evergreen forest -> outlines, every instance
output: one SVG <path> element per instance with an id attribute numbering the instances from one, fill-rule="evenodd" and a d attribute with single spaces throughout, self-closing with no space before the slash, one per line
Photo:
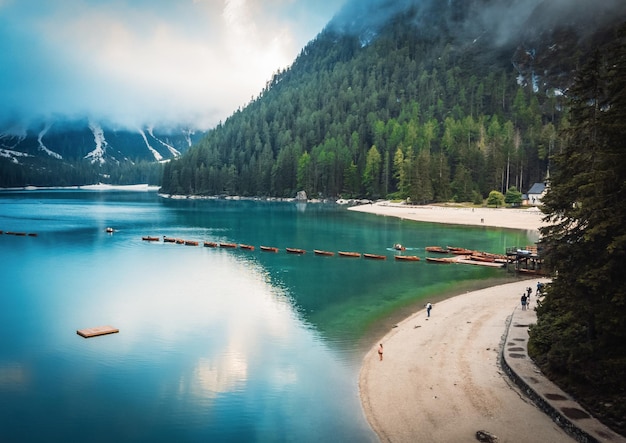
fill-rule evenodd
<path id="1" fill-rule="evenodd" d="M 118 185 L 147 184 L 157 186 L 161 183 L 163 171 L 163 164 L 144 160 L 121 162 L 94 163 L 84 160 L 80 160 L 60 162 L 54 159 L 34 158 L 20 168 L 8 161 L 0 161 L 0 187 L 10 188 L 27 186 L 58 187 L 78 186 L 99 183 L 109 183 Z"/>
<path id="2" fill-rule="evenodd" d="M 530 330 L 529 353 L 545 373 L 583 404 L 585 408 L 621 434 L 626 435 L 626 306 L 626 276 L 623 269 L 626 258 L 626 229 L 624 222 L 626 215 L 626 58 L 626 24 L 613 41 L 597 49 L 584 67 L 580 69 L 570 95 L 570 126 L 563 136 L 566 142 L 555 154 L 549 190 L 543 201 L 543 210 L 550 224 L 541 230 L 546 262 L 553 278 L 537 308 L 538 322 Z"/>
<path id="3" fill-rule="evenodd" d="M 546 70 L 528 48 L 512 45 L 496 46 L 487 38 L 472 41 L 454 30 L 466 18 L 450 10 L 447 3 L 434 2 L 427 27 L 416 27 L 415 22 L 426 12 L 409 7 L 376 28 L 347 29 L 332 23 L 304 48 L 291 67 L 276 73 L 257 97 L 214 129 L 187 154 L 165 166 L 161 190 L 164 194 L 265 196 L 292 197 L 301 189 L 310 197 L 381 198 L 407 199 L 416 204 L 441 201 L 474 201 L 480 203 L 494 190 L 503 193 L 512 188 L 525 192 L 535 182 L 543 182 L 548 174 L 550 153 L 560 148 L 559 132 L 567 126 L 563 88 L 569 85 L 569 67 L 577 64 L 583 56 L 582 51 L 564 50 L 558 66 L 559 83 L 538 78 L 534 70 Z M 562 34 L 560 44 L 572 46 Z"/>

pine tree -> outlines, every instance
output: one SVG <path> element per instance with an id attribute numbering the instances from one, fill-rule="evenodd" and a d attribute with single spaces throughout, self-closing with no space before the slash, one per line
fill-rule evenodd
<path id="1" fill-rule="evenodd" d="M 607 402 L 616 405 L 611 411 L 617 421 L 626 415 L 623 399 L 626 392 L 626 382 L 621 374 L 626 373 L 626 274 L 623 269 L 626 258 L 626 155 L 626 26 L 614 44 L 603 50 L 598 50 L 588 66 L 581 70 L 571 91 L 570 127 L 567 136 L 568 143 L 555 155 L 549 190 L 543 201 L 546 218 L 551 224 L 543 229 L 546 264 L 554 274 L 545 299 L 537 309 L 538 323 L 531 330 L 530 351 L 542 369 L 564 383 L 571 392 L 578 394 L 592 411 L 604 415 L 607 411 L 602 405 Z"/>

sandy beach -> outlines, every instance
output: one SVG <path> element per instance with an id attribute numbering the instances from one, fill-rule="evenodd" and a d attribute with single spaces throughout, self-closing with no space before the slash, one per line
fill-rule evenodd
<path id="1" fill-rule="evenodd" d="M 422 206 L 410 206 L 388 202 L 381 202 L 376 204 L 355 206 L 349 208 L 350 210 L 417 221 L 450 224 L 496 227 L 535 231 L 546 224 L 542 221 L 543 215 L 537 207 L 520 209 L 508 208 L 471 208 L 428 205 Z"/>
<path id="2" fill-rule="evenodd" d="M 499 362 L 507 321 L 518 306 L 521 294 L 527 286 L 535 287 L 536 280 L 524 280 L 459 295 L 434 304 L 430 318 L 423 309 L 398 324 L 372 346 L 363 361 L 359 381 L 362 404 L 369 423 L 383 442 L 476 442 L 476 432 L 482 430 L 497 436 L 499 442 L 557 442 L 573 440 L 521 392 L 502 371 Z M 429 222 L 495 226 L 536 231 L 540 225 L 541 212 L 504 209 L 464 209 L 433 207 L 400 207 L 379 204 L 355 207 L 354 210 Z M 377 350 L 380 342 L 384 345 L 384 358 L 380 362 Z"/>

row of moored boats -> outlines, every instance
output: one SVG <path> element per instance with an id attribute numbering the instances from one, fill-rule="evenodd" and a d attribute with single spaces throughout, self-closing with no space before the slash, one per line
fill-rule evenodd
<path id="1" fill-rule="evenodd" d="M 489 264 L 500 265 L 504 265 L 507 263 L 507 259 L 506 255 L 497 254 L 458 247 L 447 246 L 446 248 L 438 246 L 429 246 L 425 248 L 426 252 L 440 254 L 448 255 L 448 257 L 427 257 L 426 260 L 428 261 L 440 263 L 464 263 L 468 261 Z"/>
<path id="2" fill-rule="evenodd" d="M 432 253 L 453 255 L 450 257 L 433 257 L 427 256 L 425 261 L 436 263 L 461 263 L 465 260 L 488 263 L 506 263 L 506 256 L 456 247 L 449 247 L 429 246 L 425 248 L 426 252 Z M 225 242 L 200 241 L 163 236 L 163 243 L 169 243 L 180 244 L 190 246 L 200 246 L 201 244 L 205 247 L 212 248 L 255 250 L 255 246 L 244 244 Z M 320 256 L 335 256 L 351 258 L 360 258 L 376 260 L 385 260 L 389 257 L 383 254 L 365 253 L 349 251 L 339 251 L 336 253 L 332 251 L 314 249 L 313 254 Z M 415 255 L 394 255 L 394 259 L 400 261 L 420 261 L 420 257 Z M 301 255 L 307 253 L 305 249 L 286 247 L 285 252 L 290 254 Z M 279 247 L 262 245 L 258 248 L 264 252 L 271 252 L 275 253 L 279 252 Z M 144 236 L 141 240 L 151 242 L 161 242 L 161 237 Z M 401 252 L 407 249 L 399 244 L 394 244 L 393 249 Z"/>

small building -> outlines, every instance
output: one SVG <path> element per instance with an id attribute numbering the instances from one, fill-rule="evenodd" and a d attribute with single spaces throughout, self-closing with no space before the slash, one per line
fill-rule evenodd
<path id="1" fill-rule="evenodd" d="M 527 193 L 527 201 L 529 205 L 537 206 L 541 204 L 541 200 L 546 193 L 547 187 L 545 183 L 534 183 Z"/>

